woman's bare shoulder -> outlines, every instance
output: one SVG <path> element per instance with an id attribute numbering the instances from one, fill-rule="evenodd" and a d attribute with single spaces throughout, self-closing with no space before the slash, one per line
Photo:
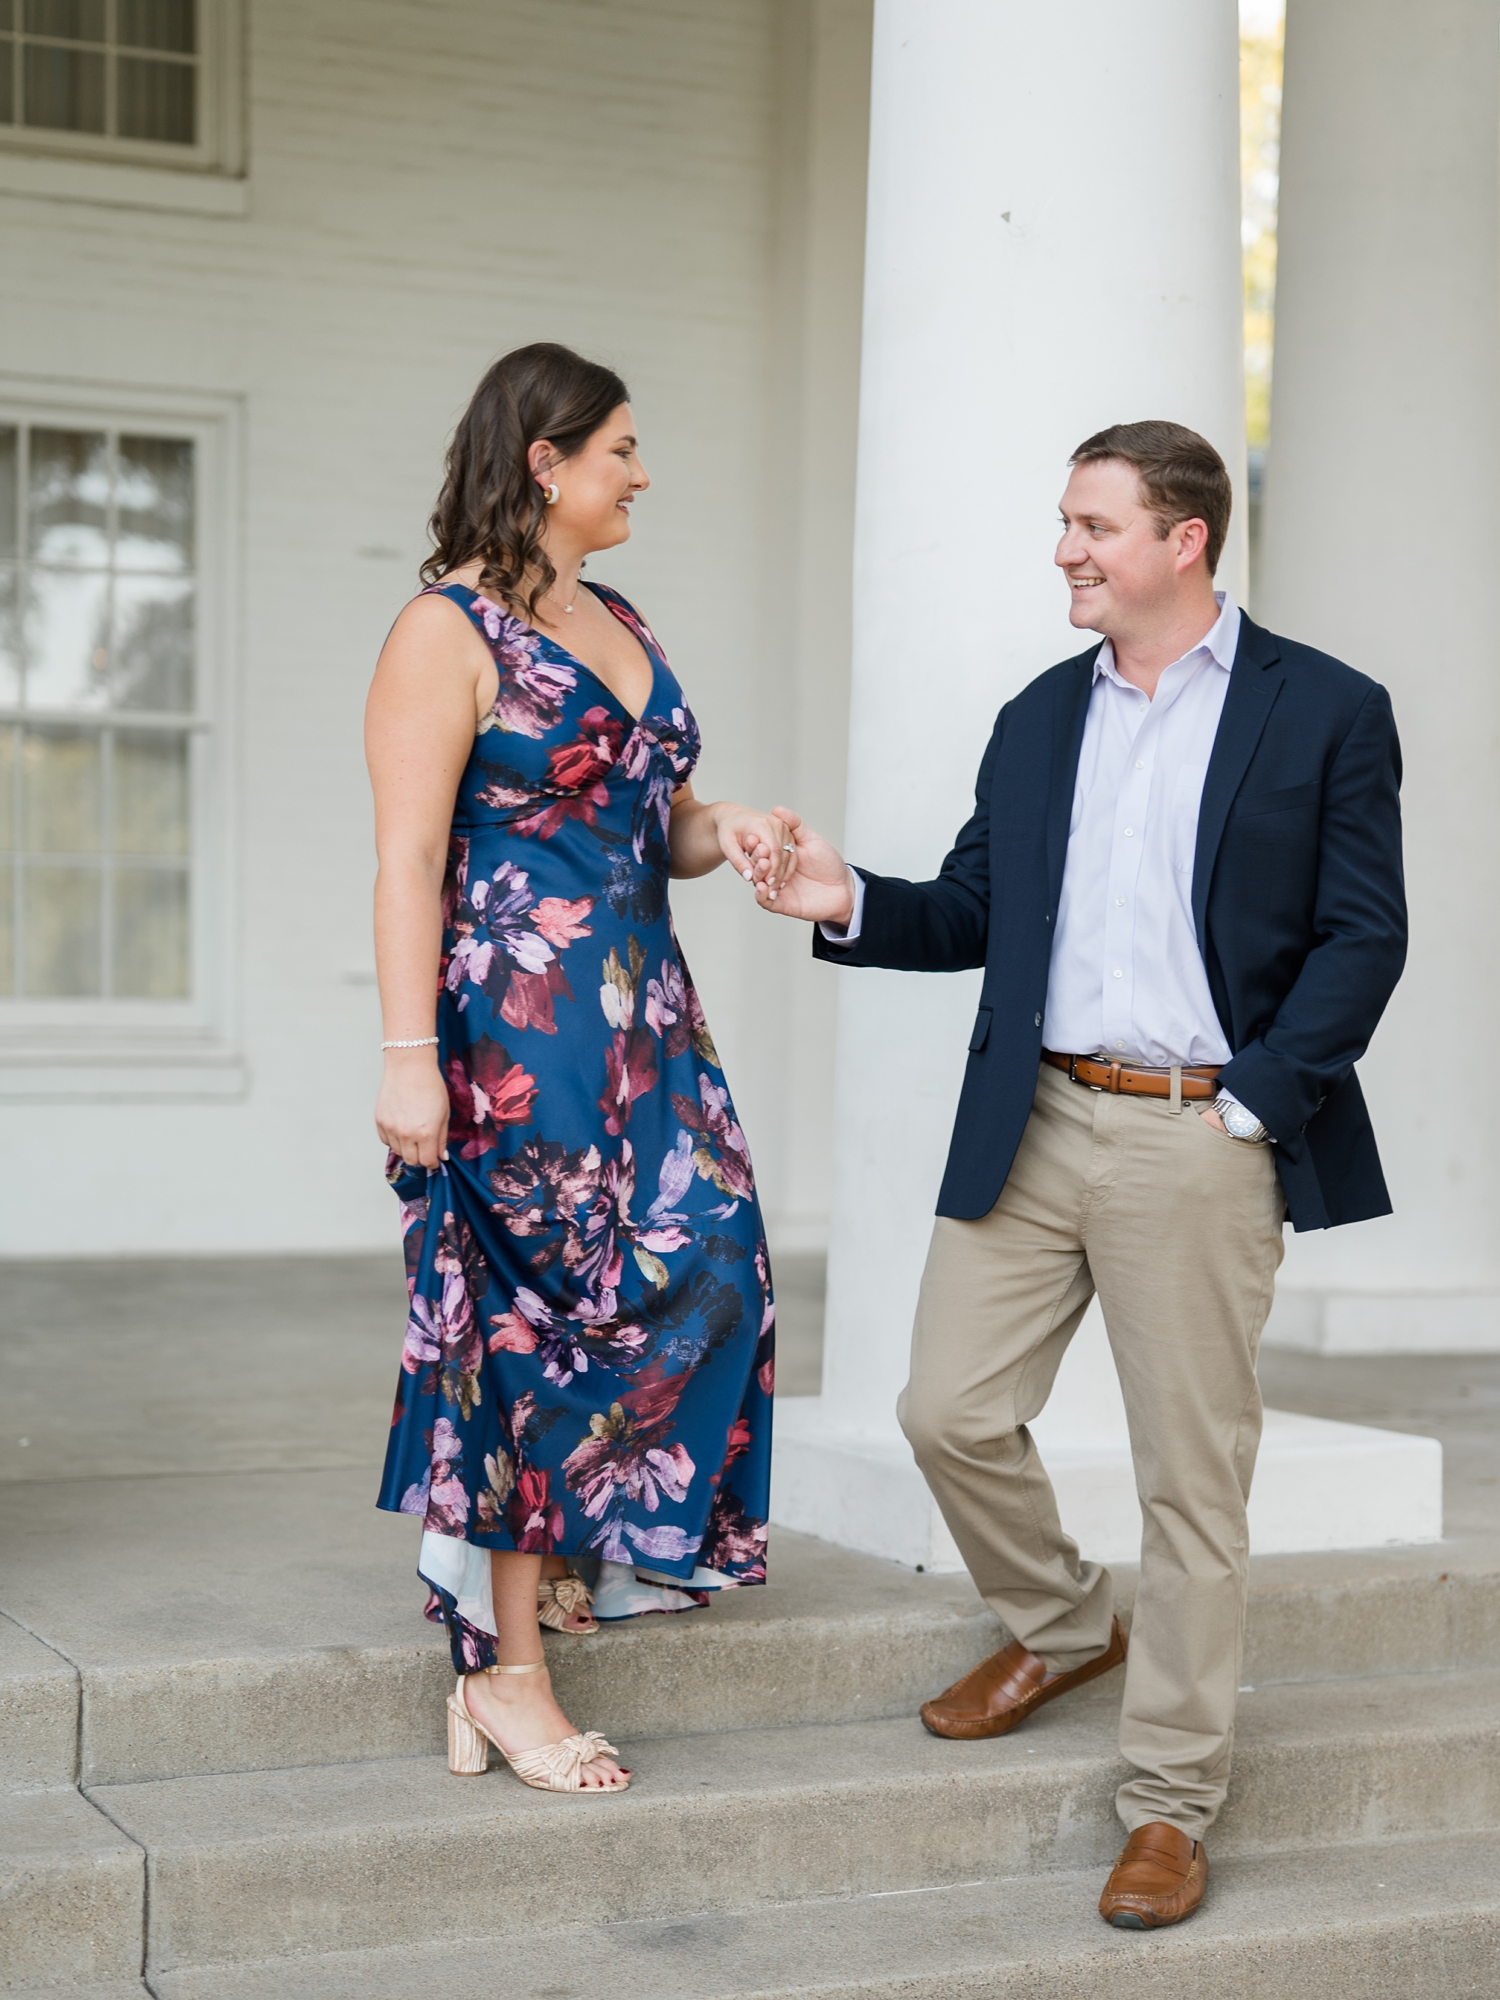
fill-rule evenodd
<path id="1" fill-rule="evenodd" d="M 394 620 L 382 652 L 409 655 L 447 654 L 463 661 L 478 655 L 488 658 L 488 647 L 461 605 L 438 591 L 425 590 L 409 600 Z"/>

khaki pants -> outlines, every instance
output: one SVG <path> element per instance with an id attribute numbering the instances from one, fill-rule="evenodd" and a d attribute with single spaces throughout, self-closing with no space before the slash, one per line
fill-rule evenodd
<path id="1" fill-rule="evenodd" d="M 1137 1773 L 1116 1795 L 1127 1830 L 1160 1819 L 1199 1839 L 1219 1811 L 1227 1786 L 1241 1660 L 1248 1557 L 1246 1506 L 1262 1423 L 1255 1360 L 1282 1252 L 1283 1202 L 1270 1147 L 1237 1141 L 1203 1123 L 1192 1105 L 1091 1092 L 1044 1064 L 1022 1143 L 997 1205 L 979 1221 L 937 1219 L 914 1327 L 911 1378 L 898 1406 L 901 1424 L 981 1595 L 1015 1635 L 1054 1670 L 1081 1665 L 1106 1647 L 1113 1613 L 1112 1580 L 1065 1535 L 1048 1478 L 1026 1426 L 1044 1407 L 1066 1347 L 1097 1290 L 1123 1392 L 1143 1521 L 1141 1570 L 1126 1673 L 1119 1747 Z"/>

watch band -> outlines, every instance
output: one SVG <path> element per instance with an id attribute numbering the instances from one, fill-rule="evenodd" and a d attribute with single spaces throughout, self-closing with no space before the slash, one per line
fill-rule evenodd
<path id="1" fill-rule="evenodd" d="M 1255 1119 L 1252 1130 L 1236 1130 L 1236 1124 L 1246 1118 L 1255 1118 L 1249 1109 L 1227 1093 L 1221 1091 L 1214 1099 L 1213 1107 L 1219 1114 L 1229 1135 L 1246 1143 L 1260 1143 L 1269 1138 L 1268 1130 L 1262 1121 Z"/>

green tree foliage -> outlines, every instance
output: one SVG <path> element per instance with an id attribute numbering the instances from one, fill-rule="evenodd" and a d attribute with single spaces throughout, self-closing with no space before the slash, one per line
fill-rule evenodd
<path id="1" fill-rule="evenodd" d="M 1240 60 L 1242 226 L 1247 440 L 1250 448 L 1264 448 L 1268 440 L 1271 393 L 1277 248 L 1277 214 L 1284 30 L 1281 17 L 1266 19 L 1269 9 L 1242 10 Z"/>

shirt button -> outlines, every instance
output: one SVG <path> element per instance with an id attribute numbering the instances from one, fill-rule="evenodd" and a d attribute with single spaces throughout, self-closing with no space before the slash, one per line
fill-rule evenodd
<path id="1" fill-rule="evenodd" d="M 1127 826 L 1124 830 L 1125 837 L 1133 837 L 1133 828 Z"/>
<path id="2" fill-rule="evenodd" d="M 1118 1040 L 1115 1045 L 1117 1049 L 1123 1051 L 1125 1047 L 1123 1040 Z"/>
<path id="3" fill-rule="evenodd" d="M 1144 769 L 1144 762 L 1139 760 L 1135 764 L 1135 769 L 1140 770 Z M 1123 1044 L 1118 1045 L 1123 1047 Z"/>
<path id="4" fill-rule="evenodd" d="M 1123 897 L 1118 897 L 1115 899 L 1117 908 L 1124 906 L 1126 899 Z"/>
<path id="5" fill-rule="evenodd" d="M 1122 969 L 1116 968 L 1113 972 L 1113 977 L 1119 979 L 1123 977 Z"/>

